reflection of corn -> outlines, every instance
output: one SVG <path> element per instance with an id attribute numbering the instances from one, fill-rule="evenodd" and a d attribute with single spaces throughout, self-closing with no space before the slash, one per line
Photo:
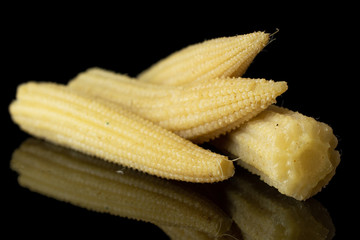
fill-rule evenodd
<path id="1" fill-rule="evenodd" d="M 242 75 L 246 70 L 255 57 L 266 45 L 269 39 L 269 34 L 262 32 L 256 32 L 252 33 L 231 37 L 226 37 L 214 39 L 191 45 L 179 51 L 174 53 L 155 64 L 148 69 L 144 71 L 139 75 L 139 79 L 142 81 L 173 85 L 179 85 L 197 80 L 206 80 L 219 77 L 237 77 Z"/>
<path id="2" fill-rule="evenodd" d="M 29 83 L 19 86 L 17 94 L 17 100 L 10 105 L 10 112 L 14 121 L 23 129 L 32 135 L 46 139 L 61 145 L 73 148 L 79 151 L 155 175 L 166 178 L 197 182 L 211 182 L 224 180 L 232 176 L 234 172 L 233 163 L 224 156 L 213 153 L 198 146 L 120 107 L 100 100 L 83 96 L 64 86 L 48 83 Z"/>
<path id="3" fill-rule="evenodd" d="M 168 181 L 125 168 L 81 154 L 76 152 L 34 139 L 29 139 L 21 145 L 19 149 L 14 152 L 11 164 L 12 169 L 19 173 L 19 183 L 33 191 L 95 211 L 108 213 L 120 216 L 149 222 L 162 226 L 185 227 L 202 232 L 214 237 L 222 234 L 229 229 L 232 222 L 215 204 L 185 186 L 175 182 Z"/>
<path id="4" fill-rule="evenodd" d="M 189 228 L 184 228 L 173 226 L 166 225 L 162 226 L 158 226 L 170 237 L 171 240 L 211 240 L 220 239 L 218 238 L 214 238 L 203 232 L 197 231 L 193 229 Z"/>
<path id="5" fill-rule="evenodd" d="M 335 230 L 330 217 L 326 210 L 315 199 L 310 199 L 305 202 L 298 201 L 283 195 L 259 180 L 253 175 L 252 175 L 240 169 L 234 177 L 224 184 L 225 193 L 227 201 L 225 207 L 233 219 L 238 225 L 245 240 L 261 240 L 265 239 L 274 240 L 280 239 L 295 240 L 309 239 L 314 240 L 320 240 L 331 239 L 334 235 Z"/>
<path id="6" fill-rule="evenodd" d="M 256 117 L 244 124 L 238 129 L 216 140 L 213 145 L 220 149 L 225 150 L 239 157 L 238 164 L 259 175 L 268 184 L 275 187 L 282 193 L 300 200 L 306 199 L 320 191 L 322 187 L 328 183 L 334 174 L 340 160 L 339 152 L 334 150 L 337 144 L 337 140 L 329 126 L 314 119 L 303 115 L 299 113 L 275 106 L 271 106 Z"/>
<path id="7" fill-rule="evenodd" d="M 172 86 L 157 85 L 134 80 L 126 76 L 97 68 L 92 68 L 85 72 L 80 74 L 69 83 L 70 88 L 93 96 L 100 97 L 119 104 L 127 108 L 131 111 L 183 137 L 198 143 L 206 141 L 230 130 L 251 118 L 275 102 L 275 98 L 287 90 L 287 86 L 286 82 L 276 82 L 259 79 L 226 78 L 222 79 L 209 79 L 206 81 L 199 81 L 176 87 Z"/>
<path id="8" fill-rule="evenodd" d="M 235 223 L 233 223 L 229 231 L 217 237 L 210 236 L 210 235 L 204 232 L 198 231 L 191 228 L 186 228 L 174 226 L 164 225 L 157 226 L 159 227 L 169 236 L 171 240 L 242 240 L 243 238 L 240 231 Z"/>

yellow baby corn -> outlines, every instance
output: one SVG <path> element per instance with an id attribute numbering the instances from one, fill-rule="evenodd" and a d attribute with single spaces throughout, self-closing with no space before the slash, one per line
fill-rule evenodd
<path id="1" fill-rule="evenodd" d="M 64 86 L 52 83 L 37 83 L 31 82 L 18 86 L 17 99 L 10 106 L 10 111 L 13 121 L 19 125 L 23 130 L 33 135 L 76 150 L 164 178 L 174 179 L 193 182 L 212 182 L 224 180 L 232 176 L 234 172 L 233 163 L 225 157 L 204 149 L 132 113 L 125 110 L 120 106 L 111 104 L 100 99 L 96 99 L 84 96 Z"/>
<path id="2" fill-rule="evenodd" d="M 220 149 L 227 151 L 239 157 L 238 164 L 252 172 L 257 174 L 268 184 L 275 187 L 282 193 L 300 200 L 304 200 L 312 196 L 321 190 L 330 180 L 335 173 L 335 170 L 340 161 L 340 157 L 339 152 L 335 150 L 337 143 L 337 139 L 329 126 L 314 119 L 281 107 L 271 106 L 269 108 L 236 130 L 214 141 L 213 145 Z"/>
<path id="3" fill-rule="evenodd" d="M 229 37 L 218 38 L 191 45 L 181 50 L 174 53 L 153 65 L 148 69 L 144 71 L 138 76 L 141 81 L 173 85 L 179 85 L 197 80 L 204 80 L 222 77 L 238 77 L 243 75 L 255 57 L 267 44 L 269 40 L 269 34 L 262 32 L 255 32 L 253 33 Z"/>
<path id="4" fill-rule="evenodd" d="M 139 115 L 185 138 L 197 143 L 207 141 L 231 130 L 253 117 L 260 112 L 276 101 L 276 97 L 287 90 L 287 86 L 286 82 L 277 82 L 260 79 L 231 78 L 215 79 L 209 79 L 206 81 L 198 81 L 180 86 L 169 86 L 159 85 L 137 81 L 126 76 L 97 68 L 92 68 L 80 74 L 69 83 L 69 87 L 77 91 L 108 100 L 119 104 Z"/>
<path id="5" fill-rule="evenodd" d="M 91 210 L 148 222 L 158 225 L 190 229 L 195 232 L 199 231 L 214 238 L 221 235 L 230 228 L 232 221 L 223 211 L 212 202 L 186 185 L 173 181 L 168 181 L 120 166 L 42 141 L 34 139 L 30 139 L 25 142 L 14 153 L 11 162 L 12 169 L 18 172 L 19 176 L 18 180 L 21 185 L 35 192 Z"/>
<path id="6" fill-rule="evenodd" d="M 274 240 L 282 239 L 291 240 L 309 239 L 314 240 L 324 240 L 331 239 L 334 235 L 335 229 L 330 216 L 327 211 L 320 203 L 313 199 L 303 202 L 298 201 L 294 199 L 283 195 L 274 189 L 262 182 L 253 175 L 241 169 L 237 169 L 236 175 L 226 183 L 222 184 L 224 190 L 226 202 L 224 206 L 240 229 L 245 240 L 261 240 L 265 239 Z"/>

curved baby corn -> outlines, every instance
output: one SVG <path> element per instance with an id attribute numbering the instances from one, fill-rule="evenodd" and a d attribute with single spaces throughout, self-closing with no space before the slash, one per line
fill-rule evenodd
<path id="1" fill-rule="evenodd" d="M 286 82 L 277 82 L 260 79 L 229 78 L 209 79 L 206 81 L 198 81 L 181 86 L 170 86 L 158 85 L 137 81 L 126 76 L 97 68 L 92 68 L 80 74 L 69 83 L 69 87 L 83 93 L 108 100 L 114 102 L 123 106 L 135 113 L 185 138 L 197 143 L 201 143 L 210 140 L 235 128 L 253 117 L 276 101 L 276 97 L 287 90 L 287 86 Z"/>
<path id="2" fill-rule="evenodd" d="M 17 92 L 17 99 L 10 106 L 10 111 L 13 121 L 19 125 L 23 130 L 33 135 L 73 149 L 117 163 L 164 178 L 174 179 L 193 182 L 211 182 L 220 181 L 231 177 L 234 173 L 233 163 L 225 157 L 202 148 L 132 113 L 125 110 L 120 106 L 82 95 L 64 86 L 52 83 L 30 83 L 20 85 Z"/>
<path id="3" fill-rule="evenodd" d="M 190 188 L 174 181 L 168 181 L 113 164 L 61 147 L 35 139 L 28 139 L 12 155 L 11 166 L 19 175 L 19 184 L 31 190 L 62 201 L 68 202 L 80 207 L 99 212 L 103 212 L 123 217 L 149 222 L 160 225 L 191 229 L 195 232 L 199 231 L 214 238 L 224 233 L 230 228 L 232 221 L 222 210 L 205 197 L 195 192 Z"/>
<path id="4" fill-rule="evenodd" d="M 183 49 L 172 54 L 156 63 L 148 69 L 145 70 L 138 76 L 139 80 L 144 81 L 162 84 L 175 85 L 179 85 L 199 80 L 207 80 L 222 77 L 238 77 L 243 75 L 257 54 L 268 44 L 269 38 L 269 34 L 262 32 L 256 32 L 252 33 L 230 37 L 225 37 L 208 40 L 197 44 L 191 45 Z"/>

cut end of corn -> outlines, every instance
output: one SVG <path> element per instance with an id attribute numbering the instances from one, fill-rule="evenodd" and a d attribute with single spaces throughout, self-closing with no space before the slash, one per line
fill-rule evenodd
<path id="1" fill-rule="evenodd" d="M 243 75 L 255 57 L 269 42 L 269 34 L 262 32 L 256 32 L 252 33 L 230 37 L 225 37 L 208 40 L 197 44 L 191 45 L 170 55 L 152 66 L 143 72 L 138 76 L 141 81 L 172 85 L 179 85 L 198 80 L 203 80 L 220 77 L 238 77 Z"/>
<path id="2" fill-rule="evenodd" d="M 126 110 L 119 105 L 115 105 L 101 99 L 91 97 L 82 94 L 62 85 L 51 83 L 39 83 L 31 82 L 20 85 L 17 92 L 17 98 L 10 106 L 10 113 L 14 122 L 18 124 L 23 130 L 35 136 L 72 149 L 132 168 L 154 175 L 165 178 L 193 182 L 213 182 L 225 180 L 234 174 L 234 164 L 224 156 L 206 150 L 149 121 L 142 118 Z"/>
<path id="3" fill-rule="evenodd" d="M 259 115 L 243 125 L 238 129 L 219 139 L 215 140 L 214 145 L 219 148 L 223 149 L 239 157 L 238 164 L 252 172 L 259 175 L 268 184 L 275 187 L 282 193 L 300 200 L 305 200 L 319 192 L 330 180 L 334 176 L 336 168 L 340 161 L 340 157 L 339 152 L 335 149 L 337 145 L 337 139 L 329 126 L 314 119 L 293 111 L 275 106 L 271 106 Z"/>

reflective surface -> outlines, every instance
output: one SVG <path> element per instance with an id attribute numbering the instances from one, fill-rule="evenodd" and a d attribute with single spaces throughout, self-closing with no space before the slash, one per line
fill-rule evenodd
<path id="1" fill-rule="evenodd" d="M 328 212 L 322 204 L 313 198 L 304 203 L 282 195 L 272 188 L 260 181 L 256 177 L 239 168 L 236 174 L 231 180 L 215 184 L 192 184 L 165 180 L 145 174 L 64 148 L 33 138 L 25 140 L 14 152 L 10 163 L 11 169 L 18 174 L 18 182 L 20 186 L 33 192 L 27 200 L 31 203 L 38 198 L 37 193 L 48 197 L 42 201 L 53 199 L 60 202 L 49 201 L 45 206 L 40 206 L 37 202 L 28 205 L 36 208 L 51 209 L 61 203 L 67 208 L 69 204 L 89 211 L 89 216 L 103 213 L 115 216 L 114 221 L 129 219 L 137 220 L 148 223 L 144 230 L 139 226 L 138 232 L 147 231 L 146 235 L 174 239 L 333 239 L 335 228 Z M 157 229 L 154 234 L 151 229 Z"/>

